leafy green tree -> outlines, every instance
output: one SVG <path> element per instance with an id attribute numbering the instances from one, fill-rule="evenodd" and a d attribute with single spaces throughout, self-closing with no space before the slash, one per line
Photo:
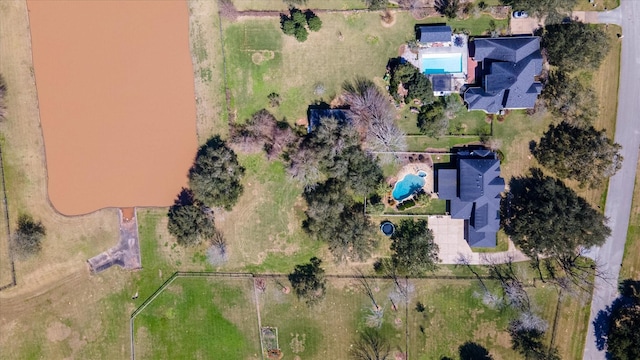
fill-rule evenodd
<path id="1" fill-rule="evenodd" d="M 304 13 L 300 10 L 293 7 L 290 11 L 291 18 L 296 25 L 296 26 L 301 27 L 302 27 L 306 26 L 307 22 L 307 18 Z"/>
<path id="2" fill-rule="evenodd" d="M 437 255 L 439 250 L 438 245 L 434 242 L 434 238 L 432 230 L 428 228 L 427 220 L 401 220 L 395 231 L 391 237 L 392 244 L 391 245 L 392 254 L 391 259 L 395 268 L 404 273 L 412 275 L 420 275 L 427 271 L 434 271 L 439 260 Z"/>
<path id="3" fill-rule="evenodd" d="M 297 41 L 298 40 L 299 42 L 303 42 L 307 40 L 308 36 L 308 32 L 306 28 L 302 26 L 296 26 L 294 35 Z"/>
<path id="4" fill-rule="evenodd" d="M 607 339 L 607 351 L 613 360 L 629 360 L 640 359 L 640 331 L 640 303 L 636 298 L 633 304 L 625 306 L 621 306 L 613 311 L 609 327 Z"/>
<path id="5" fill-rule="evenodd" d="M 314 13 L 310 10 L 308 10 L 305 12 L 307 24 L 310 31 L 316 31 L 316 32 L 320 30 L 322 26 L 322 22 L 320 18 Z"/>
<path id="6" fill-rule="evenodd" d="M 377 244 L 373 236 L 374 230 L 370 220 L 364 215 L 362 205 L 356 204 L 346 192 L 345 184 L 334 179 L 331 179 L 324 183 L 305 191 L 304 196 L 308 206 L 305 213 L 307 217 L 303 223 L 304 230 L 318 240 L 326 242 L 335 259 L 340 262 L 348 259 L 359 261 L 367 259 Z"/>
<path id="7" fill-rule="evenodd" d="M 42 222 L 34 220 L 32 216 L 27 214 L 19 214 L 17 222 L 17 228 L 11 239 L 11 249 L 14 254 L 21 258 L 27 258 L 40 252 L 42 247 L 42 241 L 46 234 L 46 230 Z"/>
<path id="8" fill-rule="evenodd" d="M 460 1 L 458 0 L 436 0 L 435 5 L 436 11 L 445 16 L 449 19 L 455 19 L 457 15 L 458 9 L 459 11 Z"/>
<path id="9" fill-rule="evenodd" d="M 546 26 L 542 38 L 542 45 L 547 51 L 549 63 L 556 66 L 565 71 L 573 71 L 580 68 L 593 69 L 597 69 L 609 51 L 610 47 L 609 40 L 605 32 L 599 27 L 595 25 L 591 25 L 578 22 L 572 22 L 567 24 L 556 24 Z"/>
<path id="10" fill-rule="evenodd" d="M 602 214 L 594 209 L 582 198 L 560 180 L 543 175 L 540 169 L 531 169 L 531 176 L 513 178 L 510 183 L 510 191 L 503 204 L 502 219 L 505 232 L 522 250 L 527 256 L 534 257 L 540 255 L 557 258 L 563 263 L 569 265 L 577 257 L 576 253 L 580 247 L 586 248 L 602 245 L 611 231 L 605 224 L 606 220 Z"/>
<path id="11" fill-rule="evenodd" d="M 324 269 L 320 266 L 322 261 L 316 257 L 311 258 L 309 263 L 298 265 L 296 265 L 293 272 L 288 275 L 288 278 L 292 286 L 292 287 L 299 299 L 303 299 L 309 305 L 314 305 L 324 298 L 326 291 L 326 282 Z"/>
<path id="12" fill-rule="evenodd" d="M 555 71 L 550 73 L 542 92 L 542 96 L 548 108 L 557 116 L 572 124 L 585 126 L 591 124 L 598 115 L 598 101 L 597 96 L 594 90 L 585 86 L 576 78 L 571 76 L 563 71 Z"/>
<path id="13" fill-rule="evenodd" d="M 289 35 L 294 35 L 296 31 L 296 23 L 290 18 L 285 16 L 281 18 L 281 28 L 284 34 Z"/>
<path id="14" fill-rule="evenodd" d="M 596 188 L 602 185 L 607 178 L 615 174 L 621 167 L 623 159 L 619 152 L 622 147 L 608 138 L 604 130 L 598 131 L 591 126 L 587 128 L 577 127 L 563 122 L 558 125 L 550 125 L 549 129 L 535 146 L 532 153 L 542 165 L 551 170 L 559 177 L 571 179 L 578 181 L 581 187 L 588 185 L 592 188 Z"/>
<path id="15" fill-rule="evenodd" d="M 200 147 L 193 165 L 189 171 L 189 184 L 196 199 L 209 207 L 222 207 L 229 211 L 243 192 L 243 187 L 240 181 L 246 170 L 238 162 L 236 155 L 218 135 L 209 139 L 206 144 Z"/>
<path id="16" fill-rule="evenodd" d="M 417 123 L 419 128 L 422 133 L 431 137 L 438 138 L 441 136 L 445 135 L 448 129 L 449 122 L 445 114 L 444 106 L 440 100 L 435 102 L 421 107 L 417 117 Z"/>
<path id="17" fill-rule="evenodd" d="M 407 95 L 409 99 L 419 99 L 424 104 L 429 104 L 433 102 L 435 98 L 433 94 L 432 86 L 429 80 L 425 75 L 421 73 L 419 69 L 409 63 L 401 63 L 393 68 L 391 72 L 390 85 L 390 91 L 393 97 L 397 100 L 401 100 L 397 92 L 398 86 L 400 83 L 408 91 Z"/>
<path id="18" fill-rule="evenodd" d="M 178 244 L 185 246 L 190 246 L 199 244 L 204 240 L 215 238 L 216 230 L 214 224 L 213 212 L 200 203 L 195 199 L 192 191 L 183 188 L 170 208 L 168 214 L 168 223 L 167 227 L 169 232 L 172 236 L 176 237 Z"/>

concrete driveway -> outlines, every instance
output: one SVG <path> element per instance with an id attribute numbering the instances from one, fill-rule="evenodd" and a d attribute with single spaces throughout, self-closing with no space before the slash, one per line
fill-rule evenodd
<path id="1" fill-rule="evenodd" d="M 544 25 L 544 18 L 538 19 L 540 18 L 532 17 L 531 16 L 527 18 L 515 18 L 511 17 L 509 27 L 512 35 L 532 35 L 534 32 L 536 30 Z"/>
<path id="2" fill-rule="evenodd" d="M 430 216 L 428 219 L 429 228 L 433 231 L 435 240 L 439 247 L 439 257 L 442 264 L 455 264 L 459 263 L 459 259 L 463 257 L 471 264 L 478 265 L 487 264 L 489 261 L 495 263 L 503 263 L 507 261 L 519 262 L 529 260 L 526 256 L 516 249 L 513 243 L 510 240 L 508 250 L 504 252 L 486 253 L 479 253 L 473 252 L 464 238 L 464 220 L 453 219 L 449 216 Z"/>

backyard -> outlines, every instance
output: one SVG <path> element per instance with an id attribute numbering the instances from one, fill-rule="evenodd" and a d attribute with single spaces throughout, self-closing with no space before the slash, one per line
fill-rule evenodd
<path id="1" fill-rule="evenodd" d="M 211 277 L 197 276 L 179 277 L 140 313 L 135 320 L 135 343 L 137 358 L 158 358 L 177 354 L 198 357 L 206 357 L 212 354 L 225 358 L 260 358 L 260 339 L 257 326 L 277 328 L 279 347 L 286 358 L 297 356 L 308 359 L 343 358 L 357 339 L 356 334 L 371 326 L 377 327 L 390 344 L 394 353 L 407 351 L 413 359 L 437 359 L 456 356 L 460 345 L 466 342 L 478 343 L 500 358 L 513 358 L 517 355 L 511 348 L 510 337 L 506 331 L 507 324 L 517 313 L 509 308 L 494 308 L 483 304 L 478 283 L 474 280 L 408 280 L 408 300 L 389 279 L 367 279 L 371 294 L 382 312 L 376 317 L 372 300 L 364 290 L 362 279 L 328 279 L 326 297 L 317 305 L 309 307 L 287 291 L 289 284 L 287 278 L 230 278 L 215 275 Z M 528 288 L 532 300 L 542 305 L 534 310 L 551 324 L 556 313 L 557 293 L 553 288 Z M 564 312 L 558 324 L 558 331 L 575 333 L 578 313 Z M 559 344 L 563 358 L 572 359 L 579 358 L 569 344 Z M 495 289 L 498 284 L 488 281 L 488 287 Z"/>

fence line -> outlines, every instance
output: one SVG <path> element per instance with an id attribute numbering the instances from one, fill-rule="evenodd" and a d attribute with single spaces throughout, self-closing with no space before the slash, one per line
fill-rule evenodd
<path id="1" fill-rule="evenodd" d="M 11 272 L 11 282 L 0 287 L 0 291 L 13 287 L 17 284 L 16 278 L 14 258 L 13 257 L 12 250 L 10 245 L 11 239 L 10 224 L 9 213 L 7 197 L 5 176 L 4 171 L 4 166 L 2 152 L 0 145 L 0 174 L 2 186 L 3 194 L 2 193 L 3 199 L 2 199 L 4 207 L 4 215 L 6 223 L 6 229 L 8 253 L 9 261 Z"/>
<path id="2" fill-rule="evenodd" d="M 289 274 L 279 273 L 267 273 L 261 274 L 237 272 L 194 272 L 176 271 L 150 296 L 131 314 L 130 321 L 130 335 L 131 359 L 135 360 L 134 329 L 134 322 L 136 317 L 170 285 L 178 278 L 197 278 L 210 277 L 243 278 L 247 279 L 258 278 L 287 278 Z M 488 275 L 426 275 L 424 276 L 402 276 L 401 278 L 408 280 L 479 280 L 481 279 L 488 280 L 494 279 Z M 386 275 L 352 275 L 328 274 L 324 277 L 334 279 L 391 279 L 391 277 Z M 535 285 L 523 284 L 524 287 L 535 287 Z"/>

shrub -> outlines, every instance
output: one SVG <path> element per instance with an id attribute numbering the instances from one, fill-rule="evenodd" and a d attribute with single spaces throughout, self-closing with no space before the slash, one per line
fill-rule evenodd
<path id="1" fill-rule="evenodd" d="M 22 258 L 27 258 L 40 252 L 42 240 L 46 234 L 46 230 L 42 223 L 39 221 L 34 220 L 32 216 L 27 214 L 20 214 L 17 223 L 18 227 L 12 238 L 11 247 L 12 252 Z"/>

